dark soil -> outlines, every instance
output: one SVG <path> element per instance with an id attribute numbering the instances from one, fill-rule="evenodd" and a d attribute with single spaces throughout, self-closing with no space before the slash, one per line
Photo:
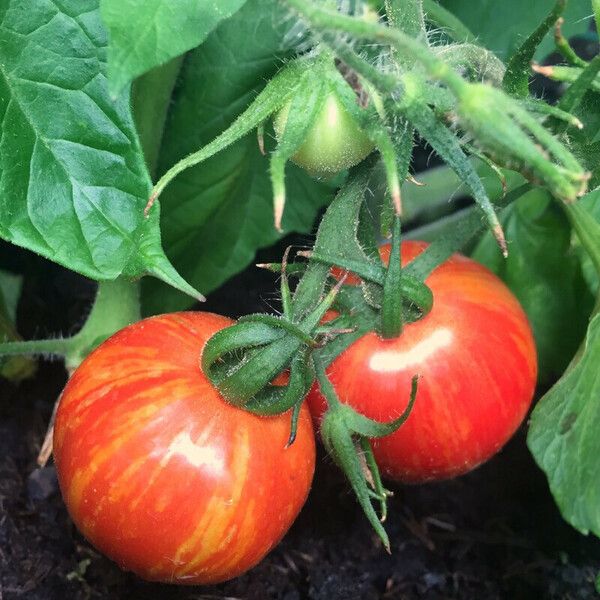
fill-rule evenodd
<path id="1" fill-rule="evenodd" d="M 595 598 L 594 580 L 600 569 L 600 541 L 580 535 L 563 522 L 549 494 L 544 476 L 536 469 L 526 449 L 522 430 L 499 456 L 468 476 L 437 484 L 395 488 L 386 525 L 392 541 L 392 555 L 386 554 L 358 508 L 342 476 L 328 458 L 320 452 L 313 490 L 304 510 L 286 538 L 259 566 L 240 578 L 218 586 L 187 588 L 147 583 L 121 570 L 94 550 L 74 529 L 61 502 L 53 466 L 37 470 L 35 461 L 53 404 L 66 378 L 60 363 L 41 363 L 37 377 L 16 387 L 0 380 L 0 600 L 16 598 L 36 600 L 104 598 L 109 599 L 195 599 L 292 600 L 459 599 L 463 600 L 524 599 L 578 599 Z M 30 272 L 19 314 L 21 332 L 29 338 L 60 331 L 70 333 L 93 296 L 93 285 L 46 262 L 41 270 L 36 258 L 23 252 L 15 257 L 18 269 Z M 212 296 L 204 308 L 235 315 L 263 309 L 274 302 L 274 277 L 250 268 Z M 269 260 L 281 255 L 281 247 L 263 253 L 259 260 Z"/>

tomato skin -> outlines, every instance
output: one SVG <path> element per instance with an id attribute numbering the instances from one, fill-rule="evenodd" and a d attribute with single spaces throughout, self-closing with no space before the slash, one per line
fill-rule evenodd
<path id="1" fill-rule="evenodd" d="M 55 425 L 54 453 L 60 486 L 68 509 L 77 527 L 94 546 L 125 568 L 148 580 L 188 584 L 207 584 L 231 579 L 257 564 L 284 535 L 305 502 L 312 480 L 315 458 L 314 434 L 307 407 L 302 408 L 295 444 L 285 449 L 290 429 L 290 414 L 263 418 L 234 407 L 224 401 L 199 368 L 202 347 L 213 333 L 233 323 L 222 315 L 189 312 L 150 318 L 121 330 L 92 353 L 75 372 L 62 394 Z"/>
<path id="2" fill-rule="evenodd" d="M 385 340 L 373 332 L 362 337 L 335 359 L 327 371 L 341 400 L 371 418 L 384 422 L 398 416 L 407 405 L 413 374 L 421 376 L 415 405 L 406 423 L 392 435 L 372 441 L 376 461 L 386 477 L 403 482 L 419 482 L 449 478 L 465 473 L 491 457 L 507 442 L 525 417 L 533 397 L 537 373 L 537 358 L 533 335 L 525 314 L 514 296 L 501 280 L 483 266 L 463 256 L 455 255 L 429 275 L 427 282 L 433 292 L 434 302 L 431 312 L 422 319 L 406 326 L 398 338 Z M 314 385 L 307 399 L 315 421 L 319 421 L 327 404 Z M 408 241 L 402 244 L 402 263 L 406 264 L 425 249 L 427 243 Z M 384 262 L 389 259 L 390 247 L 384 246 L 381 252 Z"/>
<path id="3" fill-rule="evenodd" d="M 335 94 L 331 92 L 327 97 L 321 112 L 307 134 L 306 138 L 292 159 L 293 162 L 302 167 L 310 173 L 319 176 L 330 177 L 359 163 L 373 151 L 375 145 L 360 128 L 353 118 L 344 108 Z M 277 139 L 283 133 L 291 105 L 291 100 L 275 115 L 273 123 Z"/>

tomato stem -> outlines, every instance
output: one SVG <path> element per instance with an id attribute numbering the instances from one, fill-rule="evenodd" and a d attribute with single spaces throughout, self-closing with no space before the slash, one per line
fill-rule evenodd
<path id="1" fill-rule="evenodd" d="M 66 369 L 70 372 L 76 368 L 90 352 L 111 335 L 125 326 L 140 320 L 139 283 L 122 278 L 112 281 L 100 282 L 98 288 L 95 300 L 88 318 L 79 332 L 70 338 L 61 338 L 11 342 L 0 345 L 0 356 L 29 355 L 56 355 L 64 357 Z"/>
<path id="2" fill-rule="evenodd" d="M 392 229 L 392 243 L 390 256 L 383 287 L 383 297 L 381 313 L 382 322 L 381 333 L 384 339 L 389 339 L 397 337 L 401 334 L 403 326 L 403 290 L 401 282 L 402 273 L 401 262 L 401 225 L 399 216 L 395 214 Z"/>
<path id="3" fill-rule="evenodd" d="M 140 320 L 139 282 L 126 279 L 121 277 L 113 281 L 99 282 L 95 300 L 88 318 L 80 331 L 73 337 L 64 341 L 68 342 L 68 347 L 65 357 L 65 365 L 69 371 L 74 370 L 93 349 L 110 336 L 124 327 Z"/>
<path id="4" fill-rule="evenodd" d="M 334 388 L 326 373 L 325 367 L 320 358 L 313 354 L 312 357 L 315 371 L 315 375 L 321 391 L 322 395 L 326 398 L 329 408 L 340 406 L 341 404 Z"/>
<path id="5" fill-rule="evenodd" d="M 425 44 L 412 38 L 405 33 L 397 29 L 343 15 L 336 11 L 323 8 L 305 0 L 283 0 L 292 8 L 317 31 L 349 33 L 357 38 L 370 40 L 388 44 L 401 52 L 410 54 L 423 66 L 432 78 L 443 82 L 456 93 L 462 91 L 467 85 L 465 81 L 442 60 L 437 57 Z M 388 82 L 396 78 L 391 77 Z"/>

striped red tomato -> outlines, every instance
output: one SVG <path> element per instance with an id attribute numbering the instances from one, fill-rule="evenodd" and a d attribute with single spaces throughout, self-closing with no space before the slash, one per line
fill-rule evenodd
<path id="1" fill-rule="evenodd" d="M 201 351 L 209 336 L 232 323 L 229 319 L 209 313 L 179 313 L 146 319 L 117 333 L 91 354 L 78 368 L 62 394 L 55 425 L 54 453 L 61 490 L 74 523 L 93 545 L 123 567 L 147 579 L 188 584 L 212 583 L 235 577 L 259 562 L 287 531 L 307 497 L 313 475 L 315 455 L 313 430 L 307 408 L 302 409 L 296 442 L 286 449 L 290 428 L 289 413 L 275 417 L 259 417 L 227 404 L 200 370 Z"/>
<path id="2" fill-rule="evenodd" d="M 330 365 L 328 373 L 341 399 L 370 418 L 386 421 L 398 416 L 407 405 L 413 374 L 421 375 L 415 406 L 406 422 L 395 434 L 373 441 L 374 454 L 383 473 L 389 478 L 413 482 L 447 478 L 467 472 L 489 458 L 503 446 L 524 419 L 533 397 L 537 371 L 536 349 L 528 321 L 517 300 L 503 282 L 483 266 L 463 256 L 455 255 L 431 274 L 427 280 L 435 300 L 431 312 L 422 319 L 406 326 L 398 338 L 384 340 L 374 332 L 361 337 Z M 423 251 L 427 243 L 407 241 L 402 244 L 402 263 L 406 264 Z M 308 398 L 313 415 L 318 422 L 325 408 L 325 401 L 315 385 Z M 389 260 L 390 246 L 383 246 L 382 259 Z"/>

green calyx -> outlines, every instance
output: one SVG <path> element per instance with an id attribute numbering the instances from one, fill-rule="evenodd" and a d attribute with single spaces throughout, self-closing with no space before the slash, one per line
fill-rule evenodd
<path id="1" fill-rule="evenodd" d="M 341 403 L 332 384 L 326 374 L 324 364 L 315 357 L 315 371 L 321 392 L 328 402 L 328 409 L 323 417 L 320 428 L 320 434 L 325 448 L 344 472 L 367 518 L 389 552 L 390 548 L 389 538 L 382 524 L 387 514 L 387 498 L 390 494 L 383 486 L 380 474 L 373 455 L 369 439 L 387 436 L 398 430 L 408 418 L 416 401 L 418 377 L 413 377 L 410 395 L 405 409 L 399 417 L 388 423 L 382 423 L 369 419 L 348 406 Z M 380 515 L 374 510 L 373 501 L 380 503 Z"/>
<path id="2" fill-rule="evenodd" d="M 387 337 L 394 337 L 400 334 L 403 323 L 420 318 L 430 310 L 433 302 L 431 292 L 423 282 L 400 269 L 400 220 L 395 216 L 393 228 L 393 257 L 387 269 L 381 261 L 364 203 L 371 165 L 358 168 L 329 208 L 321 223 L 314 250 L 308 263 L 288 263 L 288 251 L 280 267 L 283 316 L 255 315 L 243 317 L 234 325 L 218 332 L 206 343 L 201 360 L 202 368 L 226 400 L 234 405 L 262 415 L 278 414 L 291 410 L 294 417 L 315 378 L 313 362 L 316 352 L 326 365 L 357 338 L 369 331 L 377 330 Z M 362 278 L 362 284 L 345 285 L 344 275 L 332 275 L 332 268 L 353 273 Z M 289 290 L 288 272 L 302 275 L 293 295 Z M 330 307 L 341 315 L 332 321 L 322 322 Z M 339 236 L 347 240 L 343 253 L 336 252 Z M 290 441 L 295 437 L 295 423 L 292 422 Z"/>

